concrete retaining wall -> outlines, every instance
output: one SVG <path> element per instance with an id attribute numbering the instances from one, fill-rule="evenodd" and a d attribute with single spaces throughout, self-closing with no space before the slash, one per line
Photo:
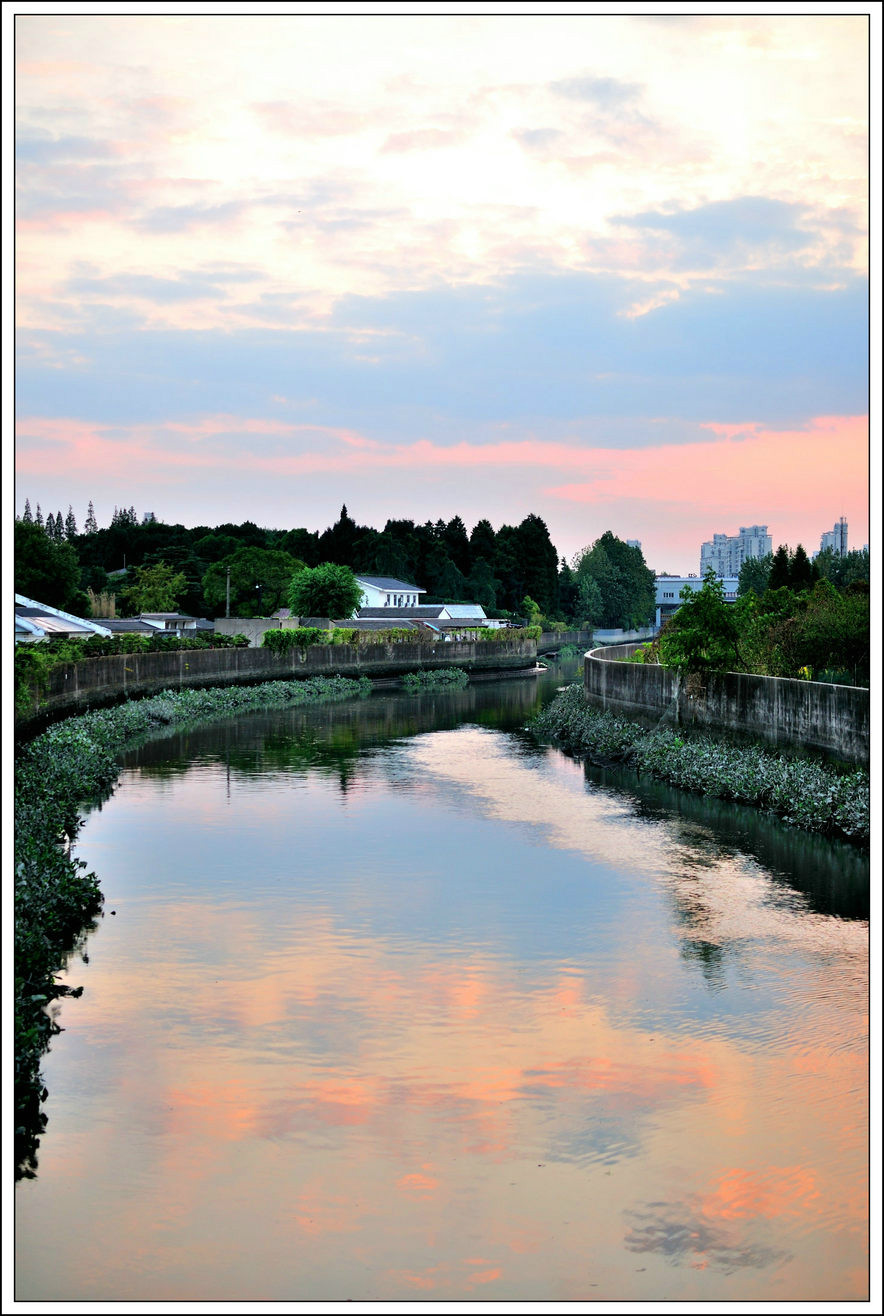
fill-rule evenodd
<path id="1" fill-rule="evenodd" d="M 86 660 L 57 668 L 50 675 L 44 699 L 35 701 L 29 713 L 16 720 L 16 734 L 24 737 L 56 718 L 128 698 L 188 687 L 203 687 L 317 676 L 379 677 L 400 675 L 410 671 L 460 667 L 472 672 L 534 668 L 536 661 L 536 642 L 525 639 L 497 642 L 402 643 L 349 646 L 311 646 L 281 655 L 262 648 L 191 650 L 167 653 L 121 654 Z"/>
<path id="2" fill-rule="evenodd" d="M 658 633 L 656 627 L 650 626 L 633 630 L 613 629 L 596 629 L 593 636 L 595 645 L 600 646 L 617 645 L 634 641 L 644 641 L 652 639 Z"/>
<path id="3" fill-rule="evenodd" d="M 265 632 L 280 629 L 282 624 L 280 618 L 270 618 L 217 618 L 214 623 L 214 632 L 231 636 L 239 634 L 246 636 L 249 640 L 250 646 L 260 648 Z"/>
<path id="4" fill-rule="evenodd" d="M 719 731 L 789 749 L 815 750 L 844 762 L 865 766 L 869 764 L 870 724 L 869 690 L 862 688 L 736 673 L 680 680 L 678 674 L 656 665 L 631 664 L 618 661 L 636 650 L 635 644 L 590 651 L 584 662 L 584 687 L 588 701 L 598 707 L 651 724 L 663 723 Z"/>
<path id="5" fill-rule="evenodd" d="M 559 649 L 567 645 L 575 645 L 579 647 L 586 648 L 593 643 L 593 632 L 590 628 L 582 630 L 572 630 L 559 633 L 555 632 L 543 632 L 537 643 L 537 652 L 541 653 Z"/>

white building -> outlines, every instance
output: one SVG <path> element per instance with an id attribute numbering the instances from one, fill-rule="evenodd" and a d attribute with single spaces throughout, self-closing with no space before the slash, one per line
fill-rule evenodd
<path id="1" fill-rule="evenodd" d="M 830 532 L 824 532 L 821 537 L 820 546 L 820 553 L 830 548 L 837 554 L 842 555 L 848 553 L 848 526 L 846 518 L 842 516 Z"/>
<path id="2" fill-rule="evenodd" d="M 772 540 L 766 525 L 755 525 L 747 527 L 740 527 L 738 535 L 732 536 L 721 533 L 713 534 L 713 541 L 705 541 L 701 547 L 700 572 L 701 578 L 710 568 L 720 577 L 738 576 L 743 562 L 749 559 L 763 557 L 772 552 Z"/>
<path id="3" fill-rule="evenodd" d="M 689 574 L 688 576 L 676 576 L 660 575 L 655 578 L 655 623 L 657 628 L 680 607 L 683 601 L 680 596 L 683 589 L 689 587 L 696 592 L 702 588 L 703 580 L 696 575 Z M 727 602 L 734 603 L 738 596 L 738 576 L 731 575 L 719 579 L 724 588 L 724 597 Z"/>
<path id="4" fill-rule="evenodd" d="M 401 581 L 394 578 L 357 575 L 356 580 L 364 592 L 360 606 L 366 608 L 389 607 L 401 608 L 418 606 L 420 602 L 419 596 L 426 593 L 426 590 L 413 584 Z"/>

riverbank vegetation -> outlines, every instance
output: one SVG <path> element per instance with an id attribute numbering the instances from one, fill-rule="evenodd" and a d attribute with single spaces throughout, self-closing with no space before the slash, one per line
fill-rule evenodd
<path id="1" fill-rule="evenodd" d="M 57 1028 L 45 1010 L 49 1003 L 62 995 L 78 994 L 58 985 L 56 977 L 80 934 L 101 914 L 102 897 L 97 878 L 71 850 L 81 825 L 83 805 L 108 796 L 118 775 L 118 755 L 148 735 L 196 721 L 258 709 L 343 700 L 368 695 L 371 681 L 338 677 L 273 682 L 208 690 L 194 689 L 170 692 L 71 718 L 52 727 L 21 750 L 15 771 L 15 1097 L 17 1174 L 33 1175 L 42 1121 L 40 1108 L 43 1092 L 39 1069 L 41 1058 Z"/>
<path id="2" fill-rule="evenodd" d="M 869 774 L 862 771 L 843 772 L 829 764 L 806 758 L 789 757 L 759 745 L 740 745 L 703 733 L 659 728 L 649 730 L 633 722 L 588 706 L 582 685 L 576 684 L 558 694 L 530 725 L 536 738 L 553 742 L 572 755 L 602 765 L 620 763 L 691 792 L 755 806 L 809 832 L 843 838 L 860 845 L 869 843 Z"/>
<path id="3" fill-rule="evenodd" d="M 441 692 L 445 690 L 465 688 L 469 682 L 468 673 L 462 669 L 456 668 L 446 668 L 437 670 L 408 673 L 402 678 L 402 687 L 407 691 L 415 693 L 431 691 Z"/>
<path id="4" fill-rule="evenodd" d="M 87 659 L 122 654 L 133 655 L 149 653 L 248 647 L 249 640 L 243 635 L 198 634 L 181 638 L 158 631 L 156 635 L 122 634 L 105 637 L 93 636 L 87 640 L 65 637 L 16 645 L 14 656 L 15 709 L 18 715 L 26 714 L 38 698 L 43 697 L 51 671 Z"/>
<path id="5" fill-rule="evenodd" d="M 870 681 L 870 600 L 867 581 L 854 580 L 840 590 L 826 577 L 800 587 L 783 585 L 758 592 L 751 587 L 733 604 L 725 600 L 723 583 L 709 572 L 699 590 L 683 589 L 681 607 L 666 622 L 654 643 L 642 647 L 634 661 L 653 662 L 689 674 L 729 671 L 866 686 Z"/>

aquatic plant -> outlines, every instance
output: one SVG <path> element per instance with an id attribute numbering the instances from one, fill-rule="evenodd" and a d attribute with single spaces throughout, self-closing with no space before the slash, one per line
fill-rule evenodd
<path id="1" fill-rule="evenodd" d="M 57 1028 L 45 1008 L 55 997 L 72 994 L 55 980 L 78 937 L 99 917 L 103 898 L 96 875 L 72 853 L 72 844 L 82 823 L 81 811 L 85 803 L 108 796 L 119 772 L 118 754 L 125 748 L 162 729 L 257 709 L 342 700 L 366 696 L 372 687 L 368 678 L 316 677 L 311 679 L 267 682 L 258 685 L 172 691 L 77 716 L 53 726 L 21 750 L 15 772 L 15 1100 L 17 1177 L 34 1175 L 39 1135 L 46 1120 L 39 1109 L 45 1093 L 40 1073 L 40 1060 Z"/>
<path id="2" fill-rule="evenodd" d="M 402 685 L 405 690 L 413 692 L 463 688 L 469 684 L 469 678 L 467 672 L 462 669 L 453 667 L 438 670 L 407 673 L 402 679 Z"/>
<path id="3" fill-rule="evenodd" d="M 754 805 L 810 832 L 842 837 L 857 843 L 868 843 L 870 810 L 869 773 L 859 770 L 845 772 L 822 760 L 786 755 L 759 744 L 739 744 L 704 733 L 662 728 L 649 729 L 588 705 L 580 683 L 563 690 L 533 721 L 530 728 L 536 738 L 554 742 L 570 754 L 603 764 L 618 762 L 692 792 Z"/>

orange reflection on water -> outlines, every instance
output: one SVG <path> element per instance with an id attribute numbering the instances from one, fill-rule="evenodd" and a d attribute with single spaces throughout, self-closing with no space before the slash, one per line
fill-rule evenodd
<path id="1" fill-rule="evenodd" d="M 110 1299 L 408 1298 L 557 1299 L 814 1297 L 832 1285 L 843 1300 L 864 1292 L 865 1149 L 863 928 L 773 905 L 765 876 L 720 854 L 686 865 L 664 830 L 650 832 L 636 860 L 672 920 L 660 945 L 644 956 L 645 908 L 624 918 L 624 951 L 614 958 L 589 939 L 570 955 L 525 956 L 489 929 L 476 928 L 468 950 L 397 927 L 390 935 L 346 919 L 324 902 L 295 904 L 295 888 L 263 919 L 247 898 L 228 904 L 170 899 L 132 911 L 111 932 L 126 953 L 90 964 L 88 992 L 76 1005 L 76 1037 L 91 1066 L 91 1126 L 79 1128 L 79 1101 L 56 1103 L 36 1238 L 52 1235 L 66 1289 L 57 1292 L 37 1253 L 27 1280 L 34 1296 Z M 415 748 L 426 771 L 472 788 L 491 814 L 516 818 L 530 798 L 534 819 L 559 844 L 624 865 L 618 806 L 595 800 L 576 812 L 569 772 L 563 786 L 494 753 L 492 736 L 462 737 L 488 773 L 472 777 L 443 734 Z M 700 971 L 679 959 L 680 936 L 735 955 L 750 998 L 745 1027 L 735 1026 L 710 994 L 682 1008 L 678 994 Z M 755 986 L 755 946 L 782 943 L 802 959 L 798 1008 L 783 990 L 775 1010 Z M 835 1273 L 823 1241 L 837 1234 L 845 1253 Z M 586 882 L 612 880 L 588 867 Z"/>
<path id="2" fill-rule="evenodd" d="M 763 1173 L 741 1169 L 734 1169 L 721 1176 L 710 1194 L 702 1204 L 703 1213 L 723 1220 L 742 1219 L 759 1216 L 767 1218 L 808 1210 L 814 1200 L 820 1198 L 814 1173 L 802 1166 L 780 1167 L 766 1166 Z"/>

